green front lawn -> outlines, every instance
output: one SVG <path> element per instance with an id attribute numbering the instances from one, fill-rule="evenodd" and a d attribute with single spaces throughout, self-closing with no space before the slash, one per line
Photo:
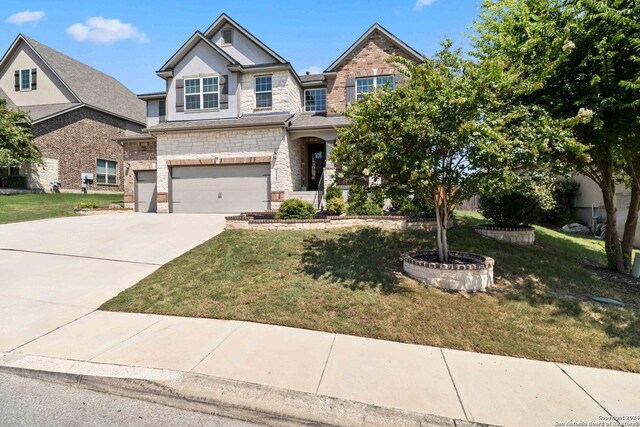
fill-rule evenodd
<path id="1" fill-rule="evenodd" d="M 401 275 L 400 254 L 409 249 L 434 247 L 434 232 L 389 232 L 366 228 L 331 231 L 291 231 L 265 232 L 227 231 L 169 263 L 136 285 L 104 304 L 102 308 L 107 310 L 244 320 L 466 350 L 640 372 L 640 288 L 606 281 L 595 270 L 584 267 L 585 263 L 603 265 L 604 259 L 602 243 L 592 239 L 565 235 L 547 228 L 537 227 L 537 244 L 532 247 L 521 247 L 481 237 L 469 226 L 480 218 L 476 215 L 461 214 L 462 227 L 450 231 L 450 247 L 495 257 L 496 286 L 490 293 L 470 295 L 445 292 L 425 287 Z M 588 294 L 612 297 L 626 303 L 624 308 L 602 306 L 587 301 Z"/>
<path id="2" fill-rule="evenodd" d="M 59 217 L 74 216 L 74 208 L 81 202 L 96 203 L 107 206 L 111 203 L 123 203 L 123 193 L 103 194 L 88 194 L 66 193 L 53 194 L 47 193 L 45 194 L 30 194 L 0 195 L 0 224 Z"/>

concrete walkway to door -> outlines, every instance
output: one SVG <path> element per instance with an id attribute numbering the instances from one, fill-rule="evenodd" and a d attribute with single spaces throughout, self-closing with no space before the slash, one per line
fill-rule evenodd
<path id="1" fill-rule="evenodd" d="M 165 263 L 209 239 L 223 230 L 225 222 L 223 215 L 166 215 L 123 213 L 108 215 L 64 218 L 0 225 L 0 351 L 9 351 L 34 340 L 94 311 L 104 302 L 148 275 Z"/>

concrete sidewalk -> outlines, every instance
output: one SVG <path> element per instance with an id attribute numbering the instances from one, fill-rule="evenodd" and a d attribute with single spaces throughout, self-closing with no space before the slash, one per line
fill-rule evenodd
<path id="1" fill-rule="evenodd" d="M 570 422 L 598 422 L 614 416 L 640 416 L 640 374 L 636 374 L 436 348 L 246 322 L 96 311 L 0 356 L 0 366 L 44 370 L 65 370 L 72 372 L 80 366 L 102 377 L 129 375 L 136 379 L 135 368 L 159 368 L 176 372 L 185 372 L 273 387 L 282 390 L 336 398 L 421 414 L 430 414 L 453 419 L 508 426 L 555 426 Z M 113 365 L 119 365 L 120 373 L 115 375 Z"/>

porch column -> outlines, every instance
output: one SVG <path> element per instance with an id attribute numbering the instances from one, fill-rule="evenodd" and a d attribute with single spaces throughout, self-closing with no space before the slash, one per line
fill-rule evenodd
<path id="1" fill-rule="evenodd" d="M 335 174 L 336 172 L 335 165 L 330 159 L 331 154 L 333 147 L 335 144 L 335 140 L 326 140 L 326 163 L 324 171 L 324 191 L 326 192 L 327 188 L 332 185 L 335 181 Z"/>

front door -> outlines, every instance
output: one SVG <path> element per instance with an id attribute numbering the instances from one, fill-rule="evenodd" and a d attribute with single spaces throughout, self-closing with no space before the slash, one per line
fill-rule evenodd
<path id="1" fill-rule="evenodd" d="M 319 184 L 325 165 L 325 143 L 319 144 L 308 144 L 308 191 L 318 191 Z"/>

